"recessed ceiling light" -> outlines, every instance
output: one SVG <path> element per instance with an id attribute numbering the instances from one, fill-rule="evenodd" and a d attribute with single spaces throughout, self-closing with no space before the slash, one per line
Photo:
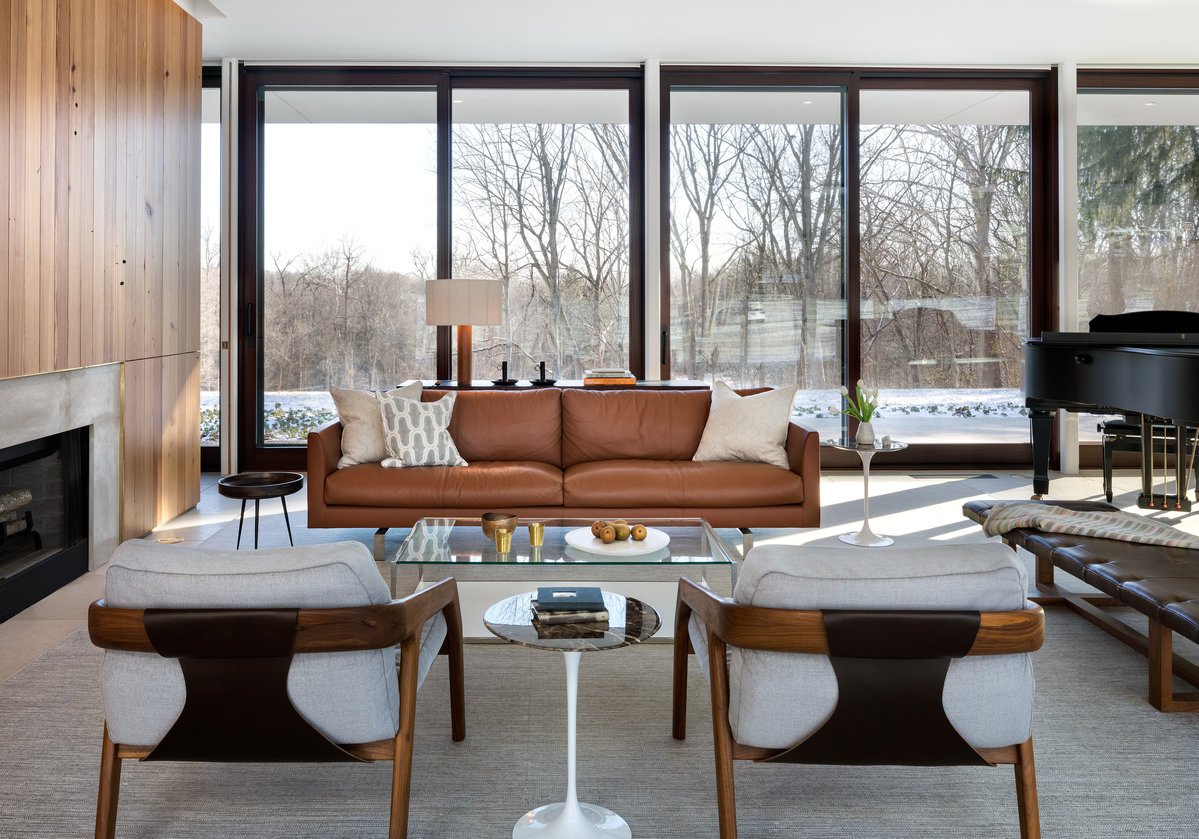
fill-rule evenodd
<path id="1" fill-rule="evenodd" d="M 806 105 L 810 105 L 814 103 L 810 100 L 804 100 L 802 104 Z"/>
<path id="2" fill-rule="evenodd" d="M 1157 103 L 1153 101 L 1149 101 L 1144 103 L 1145 106 L 1155 106 Z"/>
<path id="3" fill-rule="evenodd" d="M 454 104 L 462 104 L 464 100 L 458 99 L 453 99 L 452 102 Z"/>

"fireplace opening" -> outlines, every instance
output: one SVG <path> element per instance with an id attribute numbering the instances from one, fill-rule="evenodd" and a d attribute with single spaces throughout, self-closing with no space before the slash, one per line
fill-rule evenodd
<path id="1" fill-rule="evenodd" d="M 88 521 L 87 498 L 88 429 L 81 428 L 0 449 L 0 621 L 6 620 L 87 571 L 88 565 Z"/>

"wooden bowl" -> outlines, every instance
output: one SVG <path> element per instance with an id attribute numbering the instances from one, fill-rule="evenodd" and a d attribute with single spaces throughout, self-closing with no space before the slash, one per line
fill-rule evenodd
<path id="1" fill-rule="evenodd" d="M 518 516 L 506 513 L 488 512 L 481 515 L 481 525 L 484 535 L 494 542 L 496 529 L 505 529 L 510 532 L 514 532 L 518 521 Z"/>

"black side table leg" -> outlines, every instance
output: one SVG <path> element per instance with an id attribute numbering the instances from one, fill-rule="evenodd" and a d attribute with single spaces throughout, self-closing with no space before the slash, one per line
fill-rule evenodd
<path id="1" fill-rule="evenodd" d="M 282 503 L 284 518 L 285 516 L 285 522 L 289 538 L 289 544 L 294 547 L 294 541 L 292 537 L 286 504 L 286 498 L 282 495 L 280 499 Z"/>
<path id="2" fill-rule="evenodd" d="M 260 499 L 255 498 L 254 525 L 254 549 L 257 550 L 259 541 L 259 517 Z"/>
<path id="3" fill-rule="evenodd" d="M 247 499 L 243 498 L 241 502 L 241 509 L 239 519 L 239 526 L 237 540 L 235 549 L 240 549 L 240 542 L 244 521 L 244 517 Z"/>

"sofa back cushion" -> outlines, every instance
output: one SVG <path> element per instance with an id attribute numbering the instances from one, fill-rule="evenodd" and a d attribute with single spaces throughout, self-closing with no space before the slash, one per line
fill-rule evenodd
<path id="1" fill-rule="evenodd" d="M 610 460 L 691 460 L 699 444 L 709 413 L 711 396 L 708 390 L 601 390 L 567 389 L 562 392 L 562 460 L 564 468 L 581 463 Z"/>
<path id="2" fill-rule="evenodd" d="M 461 456 L 469 463 L 480 461 L 534 461 L 561 467 L 561 443 L 562 429 L 560 391 L 554 388 L 516 391 L 489 390 L 473 391 L 457 391 L 457 397 L 449 427 L 449 432 Z M 427 389 L 420 394 L 423 402 L 436 401 L 446 394 L 445 390 Z"/>

